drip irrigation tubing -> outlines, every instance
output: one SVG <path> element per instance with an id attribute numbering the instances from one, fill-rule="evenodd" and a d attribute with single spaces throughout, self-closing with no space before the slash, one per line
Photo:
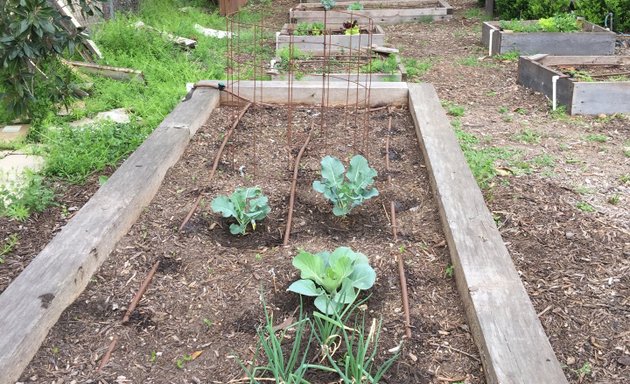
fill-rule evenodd
<path id="1" fill-rule="evenodd" d="M 292 184 L 290 192 L 289 208 L 288 213 L 287 223 L 284 236 L 283 243 L 284 246 L 287 246 L 289 241 L 292 223 L 293 211 L 297 183 L 299 170 L 299 165 L 301 158 L 307 147 L 311 139 L 312 131 L 313 131 L 314 121 L 311 121 L 311 127 L 308 135 L 295 160 L 294 165 Z"/>
<path id="2" fill-rule="evenodd" d="M 405 331 L 407 338 L 411 338 L 411 325 L 407 285 L 405 273 L 403 253 L 401 252 L 397 254 L 398 267 L 401 290 L 401 295 L 403 307 L 405 323 Z M 392 182 L 390 170 L 389 151 L 392 122 L 392 117 L 390 113 L 388 124 L 388 134 L 386 138 L 385 151 L 385 166 L 388 176 L 388 185 L 391 191 L 393 185 Z M 390 216 L 392 232 L 394 242 L 398 241 L 396 218 L 395 200 L 394 202 L 393 198 L 390 202 Z"/>
<path id="3" fill-rule="evenodd" d="M 237 126 L 246 112 L 251 107 L 252 103 L 250 101 L 241 111 L 235 121 L 226 135 L 225 135 L 220 147 L 215 157 L 214 162 L 207 181 L 210 182 L 212 179 L 215 173 L 222 155 L 222 153 L 227 143 L 231 137 Z M 199 205 L 204 194 L 200 191 L 195 202 L 190 210 L 187 215 L 182 222 L 178 230 L 178 231 L 182 231 L 182 230 L 191 218 Z"/>

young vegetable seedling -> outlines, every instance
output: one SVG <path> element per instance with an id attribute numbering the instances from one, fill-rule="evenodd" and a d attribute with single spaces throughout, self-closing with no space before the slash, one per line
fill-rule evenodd
<path id="1" fill-rule="evenodd" d="M 337 216 L 345 216 L 355 207 L 361 205 L 364 201 L 379 195 L 376 188 L 370 188 L 378 172 L 369 166 L 367 161 L 362 155 L 356 155 L 351 159 L 349 168 L 347 174 L 341 161 L 334 157 L 330 156 L 326 156 L 321 162 L 322 169 L 321 171 L 322 179 L 313 182 L 313 189 L 320 193 L 333 204 L 333 214 Z"/>
<path id="2" fill-rule="evenodd" d="M 238 234 L 245 235 L 247 227 L 250 223 L 254 231 L 256 228 L 256 222 L 264 219 L 270 211 L 268 204 L 268 198 L 264 195 L 259 187 L 244 188 L 240 187 L 234 191 L 230 197 L 222 195 L 218 196 L 212 201 L 211 206 L 212 210 L 217 213 L 221 213 L 224 218 L 233 217 L 237 222 L 230 225 L 230 232 L 235 235 Z"/>
<path id="3" fill-rule="evenodd" d="M 301 279 L 291 284 L 287 290 L 303 295 L 315 297 L 314 305 L 324 314 L 340 313 L 343 306 L 353 303 L 361 290 L 366 290 L 372 287 L 376 278 L 376 273 L 369 264 L 369 260 L 364 254 L 352 251 L 349 247 L 340 247 L 331 253 L 325 251 L 314 254 L 301 250 L 292 262 L 293 266 L 301 271 Z"/>

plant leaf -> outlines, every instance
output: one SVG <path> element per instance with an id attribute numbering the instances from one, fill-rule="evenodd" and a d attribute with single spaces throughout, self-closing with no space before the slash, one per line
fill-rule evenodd
<path id="1" fill-rule="evenodd" d="M 311 279 L 316 283 L 322 285 L 322 281 L 321 277 L 324 272 L 324 264 L 323 260 L 319 257 L 303 250 L 301 250 L 297 256 L 292 260 L 292 265 L 299 270 L 300 270 L 302 279 Z"/>
<path id="2" fill-rule="evenodd" d="M 293 292 L 297 293 L 302 295 L 315 297 L 320 295 L 324 293 L 323 289 L 317 287 L 313 281 L 309 279 L 303 279 L 296 281 L 289 286 L 287 290 Z"/>
<path id="3" fill-rule="evenodd" d="M 215 198 L 211 203 L 211 208 L 214 212 L 221 213 L 223 217 L 237 216 L 234 205 L 227 196 L 222 195 Z"/>
<path id="4" fill-rule="evenodd" d="M 349 278 L 352 283 L 352 286 L 359 289 L 364 290 L 370 289 L 374 285 L 376 277 L 376 273 L 370 265 L 366 263 L 355 263 L 353 271 Z"/>

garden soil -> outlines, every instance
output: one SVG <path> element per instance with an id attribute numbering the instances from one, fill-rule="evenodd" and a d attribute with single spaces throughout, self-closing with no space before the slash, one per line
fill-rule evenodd
<path id="1" fill-rule="evenodd" d="M 382 194 L 344 220 L 335 220 L 329 213 L 325 202 L 308 189 L 317 172 L 318 158 L 332 151 L 345 160 L 363 147 L 352 135 L 336 144 L 330 131 L 328 143 L 315 140 L 303 159 L 291 247 L 279 246 L 290 175 L 286 143 L 265 142 L 257 123 L 251 126 L 251 118 L 276 120 L 282 112 L 256 108 L 247 114 L 212 184 L 203 184 L 221 135 L 235 112 L 223 107 L 194 139 L 181 162 L 171 171 L 159 195 L 93 279 L 87 290 L 63 315 L 22 377 L 22 382 L 187 383 L 225 381 L 242 376 L 236 360 L 250 361 L 256 342 L 255 329 L 264 320 L 260 297 L 264 297 L 278 324 L 294 314 L 298 299 L 284 290 L 298 275 L 289 262 L 299 246 L 312 251 L 346 244 L 370 256 L 379 276 L 365 313 L 370 317 L 383 317 L 381 360 L 400 342 L 404 331 L 394 258 L 404 249 L 412 310 L 413 338 L 402 345 L 402 355 L 383 382 L 404 383 L 483 382 L 483 376 L 453 283 L 445 273 L 449 260 L 421 159 L 411 139 L 393 147 L 394 171 L 409 167 L 416 177 L 393 175 L 399 189 L 387 189 L 382 168 L 385 111 L 371 116 L 375 126 L 370 142 L 379 143 L 365 152 L 376 161 Z M 464 116 L 450 118 L 465 132 L 478 137 L 477 150 L 508 150 L 516 155 L 496 162 L 497 177 L 483 193 L 570 383 L 624 383 L 630 375 L 630 173 L 630 116 L 571 117 L 550 111 L 548 98 L 517 85 L 517 60 L 486 57 L 480 42 L 480 13 L 472 11 L 477 1 L 451 0 L 456 12 L 452 21 L 385 26 L 388 42 L 401 50 L 401 56 L 431 62 L 428 72 L 412 80 L 432 83 L 443 101 L 465 107 Z M 21 241 L 0 266 L 0 292 L 27 265 L 99 185 L 96 177 L 85 187 L 69 187 L 60 189 L 60 206 L 21 223 L 0 218 L 0 240 L 17 233 Z M 208 208 L 209 199 L 217 192 L 225 193 L 239 182 L 256 182 L 269 192 L 274 211 L 255 233 L 238 239 L 227 235 L 225 225 Z M 122 313 L 155 260 L 162 265 L 129 325 L 120 325 Z M 391 197 L 399 203 L 402 242 L 393 245 L 385 207 Z M 292 149 L 294 157 L 317 110 L 299 110 Z M 182 234 L 175 229 L 198 192 L 208 197 Z M 278 14 L 268 20 L 280 30 L 292 1 L 273 2 Z M 95 369 L 114 337 L 118 339 L 109 364 L 97 373 Z M 247 146 L 248 138 L 260 144 L 249 153 L 238 152 L 236 145 Z M 409 118 L 405 111 L 392 112 L 408 131 Z M 177 366 L 178 359 L 202 350 L 197 358 Z M 262 165 L 273 165 L 271 173 L 262 173 Z M 618 47 L 617 54 L 629 54 L 627 47 Z"/>

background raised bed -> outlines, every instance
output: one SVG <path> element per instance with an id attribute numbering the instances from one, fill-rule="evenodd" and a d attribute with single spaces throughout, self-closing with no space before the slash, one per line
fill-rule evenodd
<path id="1" fill-rule="evenodd" d="M 362 23 L 366 23 L 370 20 L 381 25 L 388 25 L 411 22 L 421 22 L 447 20 L 452 17 L 453 9 L 445 0 L 399 0 L 397 1 L 359 1 L 365 8 L 360 11 L 347 11 L 347 7 L 354 2 L 338 2 L 331 11 L 326 12 L 326 20 L 331 23 L 341 23 L 351 17 Z M 291 22 L 311 22 L 324 20 L 324 9 L 322 5 L 308 2 L 292 7 L 289 13 Z"/>
<path id="2" fill-rule="evenodd" d="M 581 32 L 530 32 L 526 33 L 501 31 L 498 21 L 489 21 L 482 24 L 482 43 L 488 50 L 489 55 L 503 54 L 512 51 L 516 51 L 522 54 L 543 54 L 541 53 L 560 55 L 614 55 L 616 34 L 589 22 L 583 22 L 583 28 Z M 531 20 L 523 22 L 530 23 L 537 23 Z"/>
<path id="3" fill-rule="evenodd" d="M 552 99 L 552 103 L 565 105 L 570 114 L 592 115 L 622 113 L 630 113 L 630 81 L 577 81 L 551 66 L 583 67 L 612 66 L 619 66 L 621 72 L 630 74 L 630 56 L 559 56 L 537 55 L 528 57 L 522 56 L 519 61 L 519 67 L 518 82 L 527 87 L 543 93 Z"/>
<path id="4" fill-rule="evenodd" d="M 339 53 L 357 50 L 374 45 L 383 46 L 385 42 L 385 33 L 379 25 L 369 26 L 360 25 L 362 30 L 361 34 L 355 35 L 336 34 L 328 35 L 290 35 L 289 31 L 295 25 L 285 24 L 280 32 L 276 36 L 276 52 L 284 48 L 293 47 L 303 52 L 318 55 L 323 55 L 325 50 L 326 53 Z M 327 28 L 332 27 L 328 23 Z"/>

